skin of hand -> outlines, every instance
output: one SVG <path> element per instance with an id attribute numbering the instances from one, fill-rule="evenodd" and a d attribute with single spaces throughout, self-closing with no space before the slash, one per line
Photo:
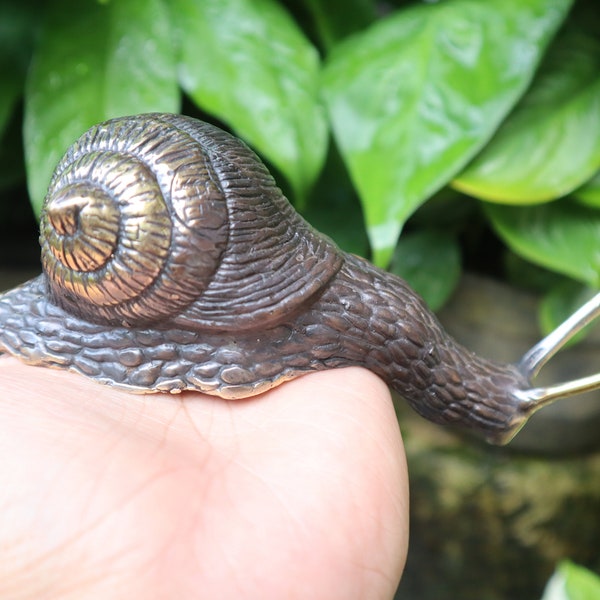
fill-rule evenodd
<path id="1" fill-rule="evenodd" d="M 408 533 L 408 482 L 402 441 L 387 386 L 367 370 L 351 368 L 316 373 L 293 380 L 253 399 L 227 401 L 197 393 L 137 395 L 115 390 L 73 374 L 26 366 L 11 358 L 1 358 L 0 369 L 0 599 L 219 599 L 392 599 L 405 562 Z"/>

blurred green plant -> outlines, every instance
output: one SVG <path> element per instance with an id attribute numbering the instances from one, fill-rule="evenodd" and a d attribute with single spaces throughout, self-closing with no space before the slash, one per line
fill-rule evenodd
<path id="1" fill-rule="evenodd" d="M 51 172 L 67 146 L 92 124 L 115 116 L 152 111 L 184 111 L 219 123 L 243 138 L 273 167 L 280 183 L 301 211 L 348 250 L 369 256 L 380 266 L 389 267 L 409 280 L 434 308 L 440 308 L 456 285 L 462 265 L 486 265 L 549 296 L 543 321 L 549 329 L 589 290 L 600 288 L 600 34 L 597 0 L 479 0 L 397 1 L 350 0 L 128 0 L 5 0 L 0 8 L 0 157 L 7 156 L 11 133 L 22 119 L 27 184 L 34 211 L 39 213 Z M 14 185 L 15 170 L 13 158 L 0 167 L 0 186 Z"/>
<path id="2" fill-rule="evenodd" d="M 550 579 L 545 589 L 542 600 L 597 600 L 600 596 L 600 576 L 580 566 L 565 560 L 558 565 L 555 572 Z"/>

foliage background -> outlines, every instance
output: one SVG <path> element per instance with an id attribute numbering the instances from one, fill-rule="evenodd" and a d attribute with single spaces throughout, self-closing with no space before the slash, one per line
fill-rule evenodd
<path id="1" fill-rule="evenodd" d="M 225 126 L 247 141 L 271 167 L 284 191 L 314 225 L 331 235 L 344 249 L 364 255 L 408 279 L 435 309 L 440 307 L 452 292 L 463 268 L 481 270 L 542 293 L 541 318 L 546 330 L 600 285 L 600 18 L 596 0 L 453 0 L 425 1 L 310 0 L 8 0 L 0 5 L 0 186 L 4 200 L 0 216 L 14 210 L 15 189 L 26 179 L 31 205 L 37 215 L 53 168 L 68 145 L 92 124 L 115 116 L 152 111 L 184 112 Z"/>

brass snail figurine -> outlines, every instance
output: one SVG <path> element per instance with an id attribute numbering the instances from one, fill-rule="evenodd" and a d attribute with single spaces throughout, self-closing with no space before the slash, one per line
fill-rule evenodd
<path id="1" fill-rule="evenodd" d="M 309 371 L 355 365 L 365 366 L 382 378 L 428 420 L 475 429 L 492 443 L 507 443 L 535 410 L 550 400 L 600 385 L 598 376 L 545 389 L 532 388 L 531 380 L 545 361 L 578 329 L 598 314 L 600 302 L 597 298 L 524 357 L 518 365 L 497 364 L 474 355 L 450 338 L 415 293 L 400 279 L 338 249 L 332 241 L 315 231 L 291 207 L 260 160 L 241 141 L 213 126 L 187 117 L 167 114 L 149 114 L 111 120 L 91 128 L 67 152 L 52 176 L 41 219 L 42 275 L 0 296 L 0 352 L 16 355 L 27 363 L 72 370 L 106 384 L 141 393 L 198 390 L 227 398 L 249 397 Z"/>

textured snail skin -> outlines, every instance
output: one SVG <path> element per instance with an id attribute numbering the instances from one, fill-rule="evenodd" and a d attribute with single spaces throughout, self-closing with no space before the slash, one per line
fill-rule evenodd
<path id="1" fill-rule="evenodd" d="M 262 163 L 242 142 L 213 126 L 186 117 L 164 114 L 148 114 L 112 120 L 92 128 L 68 150 L 52 178 L 41 219 L 42 275 L 0 296 L 0 351 L 20 357 L 27 363 L 71 370 L 116 387 L 143 393 L 197 390 L 227 398 L 241 398 L 259 394 L 291 378 L 316 370 L 359 365 L 379 375 L 423 416 L 435 422 L 474 430 L 493 443 L 507 443 L 523 424 L 532 410 L 519 392 L 529 386 L 516 367 L 484 360 L 457 344 L 404 281 L 340 250 L 329 239 L 315 231 L 293 210 Z"/>

